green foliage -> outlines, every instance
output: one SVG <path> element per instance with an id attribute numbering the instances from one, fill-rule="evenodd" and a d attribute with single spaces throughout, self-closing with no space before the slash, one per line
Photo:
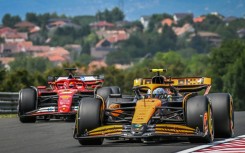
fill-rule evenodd
<path id="1" fill-rule="evenodd" d="M 7 14 L 4 15 L 2 19 L 2 21 L 3 25 L 9 27 L 14 28 L 15 24 L 16 24 L 21 21 L 21 19 L 18 15 L 16 16 L 11 16 L 11 15 L 7 13 Z"/>
<path id="2" fill-rule="evenodd" d="M 245 73 L 244 71 L 245 51 L 245 42 L 241 40 L 229 40 L 231 41 L 226 41 L 222 43 L 222 45 L 218 48 L 213 50 L 211 56 L 209 70 L 210 68 L 210 76 L 212 77 L 213 81 L 213 90 L 217 92 L 229 92 L 233 96 L 236 110 L 237 109 L 245 109 L 244 102 L 243 104 L 244 94 L 245 87 L 244 89 L 243 85 Z"/>
<path id="3" fill-rule="evenodd" d="M 44 71 L 52 65 L 50 61 L 47 59 L 39 57 L 32 57 L 21 55 L 20 55 L 16 57 L 16 59 L 9 64 L 11 68 L 12 71 L 16 71 L 16 70 L 24 68 L 25 69 L 31 72 L 33 72 L 37 71 L 42 72 Z"/>
<path id="4" fill-rule="evenodd" d="M 80 54 L 82 55 L 78 55 L 76 59 L 75 58 L 74 62 L 80 64 L 82 66 L 88 66 L 88 65 L 92 60 L 93 59 L 90 55 L 86 54 Z"/>
<path id="5" fill-rule="evenodd" d="M 187 23 L 192 24 L 193 24 L 193 19 L 192 15 L 188 15 L 179 21 L 178 22 L 177 26 L 181 27 L 185 24 Z"/>
<path id="6" fill-rule="evenodd" d="M 229 26 L 224 26 L 226 27 L 221 26 L 217 29 L 217 33 L 219 33 L 222 38 L 225 39 L 234 39 L 238 38 L 237 31 L 236 33 L 237 30 L 236 29 Z"/>
<path id="7" fill-rule="evenodd" d="M 158 40 L 156 45 L 159 45 L 159 50 L 167 51 L 170 50 L 175 50 L 176 48 L 177 37 L 173 30 L 172 29 L 172 28 L 166 25 L 163 27 L 162 34 L 161 33 L 160 38 Z"/>
<path id="8" fill-rule="evenodd" d="M 102 73 L 105 77 L 104 87 L 105 86 L 117 86 L 121 87 L 122 91 L 124 88 L 124 82 L 125 84 L 124 80 L 125 76 L 123 71 L 121 70 L 116 69 L 114 66 L 108 66 L 110 67 L 99 69 L 101 70 L 97 70 L 94 74 L 98 75 L 102 75 Z M 114 76 L 116 75 L 117 77 Z"/>
<path id="9" fill-rule="evenodd" d="M 63 46 L 67 44 L 80 43 L 82 42 L 83 38 L 90 34 L 90 29 L 88 25 L 84 26 L 81 26 L 83 27 L 76 29 L 78 28 L 70 27 L 60 27 L 56 29 L 54 33 L 52 38 L 52 42 L 51 40 L 50 45 L 55 46 Z"/>
<path id="10" fill-rule="evenodd" d="M 103 12 L 99 11 L 96 13 L 96 19 L 98 19 L 100 21 L 104 20 L 108 22 L 110 22 L 123 21 L 123 20 L 125 16 L 123 12 L 117 7 L 113 8 L 110 12 L 108 9 L 105 9 Z"/>
<path id="11" fill-rule="evenodd" d="M 142 32 L 143 32 L 144 27 L 143 26 L 141 22 L 139 21 L 133 21 L 131 24 L 126 27 L 123 28 L 130 29 L 132 27 L 136 28 L 137 31 Z"/>
<path id="12" fill-rule="evenodd" d="M 149 25 L 148 29 L 148 33 L 149 32 L 157 31 L 158 29 L 161 25 L 161 21 L 164 19 L 168 18 L 172 19 L 174 18 L 170 15 L 165 13 L 161 14 L 154 14 L 150 17 L 150 21 L 148 27 Z"/>
<path id="13" fill-rule="evenodd" d="M 26 21 L 32 22 L 39 26 L 43 28 L 44 27 L 45 27 L 49 20 L 55 18 L 67 18 L 67 17 L 63 15 L 61 16 L 57 15 L 57 13 L 50 13 L 52 14 L 48 13 L 40 14 L 33 13 L 29 12 L 31 13 L 26 13 Z"/>
<path id="14" fill-rule="evenodd" d="M 91 23 L 96 21 L 96 17 L 95 16 L 91 16 L 85 15 L 87 16 L 76 16 L 72 18 L 72 22 L 78 25 L 83 25 L 81 26 L 89 25 Z"/>
<path id="15" fill-rule="evenodd" d="M 44 71 L 43 75 L 44 73 L 44 78 L 48 78 L 48 76 L 66 76 L 67 74 L 66 70 L 65 72 L 64 69 L 65 68 L 69 68 L 71 67 L 67 65 L 63 65 L 63 67 L 56 67 L 50 68 L 45 71 Z"/>
<path id="16" fill-rule="evenodd" d="M 26 13 L 26 18 L 25 16 L 26 21 L 29 21 L 30 22 L 38 25 L 40 22 L 37 14 L 35 13 L 29 12 L 31 13 Z"/>
<path id="17" fill-rule="evenodd" d="M 92 32 L 87 36 L 85 37 L 84 41 L 87 43 L 91 44 L 92 46 L 96 45 L 96 44 L 99 40 L 99 39 L 96 33 Z"/>
<path id="18" fill-rule="evenodd" d="M 239 30 L 240 28 L 244 28 L 245 22 L 244 18 L 240 18 L 236 19 L 228 23 L 228 25 L 226 24 L 228 26 L 232 29 Z"/>
<path id="19" fill-rule="evenodd" d="M 225 24 L 224 23 L 218 16 L 214 15 L 207 15 L 205 20 L 202 23 L 196 24 L 197 31 L 207 31 L 216 32 L 219 27 L 222 26 L 224 27 Z"/>
<path id="20" fill-rule="evenodd" d="M 15 92 L 20 90 L 21 89 L 26 87 L 29 86 L 34 85 L 30 83 L 34 81 L 33 80 L 31 76 L 30 78 L 31 75 L 27 70 L 23 69 L 19 69 L 15 71 L 8 72 L 7 76 L 1 84 L 2 87 L 1 88 L 5 91 L 12 92 L 16 91 Z"/>
<path id="21" fill-rule="evenodd" d="M 111 53 L 107 55 L 106 62 L 108 65 L 120 63 L 118 64 L 129 64 L 131 60 L 131 58 L 127 52 L 122 51 L 119 51 L 115 52 L 111 52 Z M 135 49 L 131 50 L 129 47 L 128 50 L 128 51 L 132 51 Z"/>
<path id="22" fill-rule="evenodd" d="M 82 42 L 82 54 L 92 55 L 91 54 L 91 48 L 89 43 L 88 42 L 84 42 L 83 44 Z"/>
<path id="23" fill-rule="evenodd" d="M 236 61 L 228 67 L 228 72 L 224 75 L 223 79 L 224 85 L 224 92 L 227 92 L 232 94 L 234 101 L 235 108 L 238 110 L 242 110 L 245 109 L 245 105 L 244 101 L 245 97 L 244 93 L 245 91 L 245 87 L 243 83 L 244 81 L 245 83 L 245 73 L 244 69 L 245 65 L 245 45 L 244 43 L 244 48 L 242 51 L 241 56 L 237 57 Z"/>
<path id="24" fill-rule="evenodd" d="M 207 67 L 208 67 L 210 62 L 208 61 L 210 60 L 207 54 L 193 54 L 191 58 L 188 60 L 187 61 L 184 73 L 183 75 L 186 76 L 209 76 L 209 75 L 207 71 Z"/>
<path id="25" fill-rule="evenodd" d="M 191 39 L 190 47 L 191 47 L 196 50 L 197 53 L 208 53 L 209 49 L 209 45 L 208 45 L 207 41 L 204 40 L 201 36 L 197 35 L 195 36 Z"/>
<path id="26" fill-rule="evenodd" d="M 161 53 L 159 52 L 154 56 L 153 61 L 156 61 L 156 63 L 159 63 L 165 67 L 161 67 L 164 68 L 168 69 L 168 71 L 167 75 L 176 76 L 181 76 L 184 70 L 185 66 L 185 62 L 183 58 L 177 53 L 173 51 L 170 51 L 166 53 Z"/>

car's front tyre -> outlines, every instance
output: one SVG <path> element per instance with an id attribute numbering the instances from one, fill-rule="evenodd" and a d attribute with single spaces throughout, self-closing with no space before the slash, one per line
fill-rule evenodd
<path id="1" fill-rule="evenodd" d="M 80 103 L 76 120 L 77 130 L 77 134 L 78 136 L 82 136 L 87 131 L 97 128 L 97 127 L 101 126 L 102 120 L 102 103 L 100 99 L 94 98 L 83 98 L 80 102 Z M 101 145 L 103 142 L 103 138 L 86 138 L 84 139 L 80 139 L 78 140 L 81 145 Z"/>
<path id="2" fill-rule="evenodd" d="M 36 121 L 36 117 L 34 116 L 25 116 L 26 113 L 32 111 L 36 109 L 36 105 L 37 95 L 36 91 L 32 88 L 25 88 L 21 90 L 19 94 L 18 112 L 20 122 L 25 123 L 34 123 Z"/>

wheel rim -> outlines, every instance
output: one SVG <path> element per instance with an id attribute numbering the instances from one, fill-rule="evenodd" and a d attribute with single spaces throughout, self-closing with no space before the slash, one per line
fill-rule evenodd
<path id="1" fill-rule="evenodd" d="M 229 117 L 230 121 L 230 127 L 231 137 L 234 133 L 234 124 L 233 120 L 234 122 L 234 118 L 233 105 L 231 97 L 230 100 L 230 119 Z"/>
<path id="2" fill-rule="evenodd" d="M 213 119 L 212 108 L 211 110 L 210 106 L 209 104 L 208 115 L 209 113 L 208 118 L 208 124 L 210 137 L 213 142 L 214 136 L 214 130 L 213 126 L 214 128 Z"/>

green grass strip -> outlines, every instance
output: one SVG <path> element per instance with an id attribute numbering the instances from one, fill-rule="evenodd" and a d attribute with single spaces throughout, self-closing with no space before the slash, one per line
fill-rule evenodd
<path id="1" fill-rule="evenodd" d="M 14 118 L 18 117 L 17 114 L 0 114 L 0 118 Z"/>

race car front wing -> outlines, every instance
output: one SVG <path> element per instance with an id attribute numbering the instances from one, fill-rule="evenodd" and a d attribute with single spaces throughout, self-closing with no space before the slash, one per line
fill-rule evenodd
<path id="1" fill-rule="evenodd" d="M 72 136 L 76 139 L 93 138 L 127 138 L 129 139 L 134 138 L 138 138 L 159 137 L 202 137 L 206 135 L 206 134 L 202 132 L 197 128 L 195 129 L 184 125 L 172 124 L 155 124 L 151 125 L 141 124 L 133 124 L 131 125 L 105 125 L 89 131 L 85 131 L 85 133 L 81 135 L 77 135 L 77 130 L 75 127 L 74 136 Z"/>

